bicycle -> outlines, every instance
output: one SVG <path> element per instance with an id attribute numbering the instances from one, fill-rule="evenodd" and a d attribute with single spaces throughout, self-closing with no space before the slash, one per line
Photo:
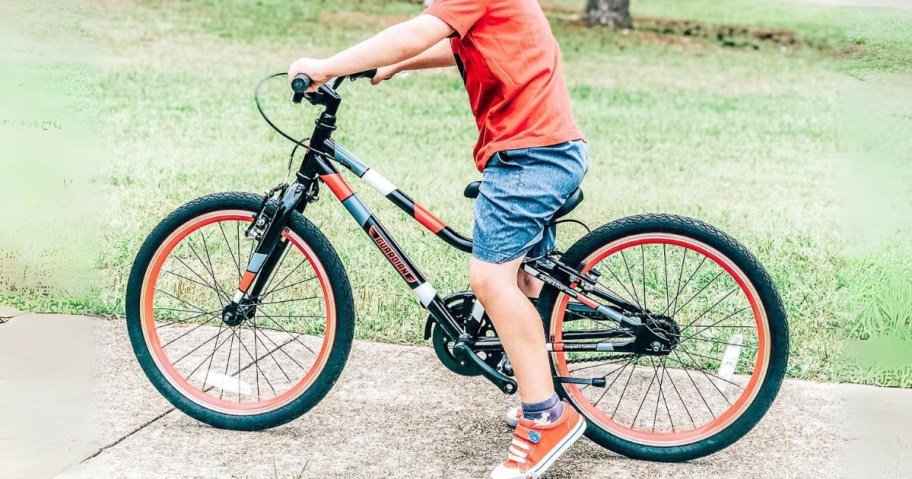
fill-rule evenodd
<path id="1" fill-rule="evenodd" d="M 126 296 L 127 325 L 134 352 L 154 387 L 177 408 L 197 420 L 222 429 L 257 430 L 278 426 L 301 416 L 320 401 L 338 379 L 352 346 L 355 307 L 347 274 L 333 246 L 304 214 L 306 206 L 318 200 L 321 183 L 331 191 L 429 312 L 425 332 L 442 364 L 457 374 L 484 377 L 508 395 L 517 392 L 511 365 L 484 308 L 469 290 L 441 297 L 333 165 L 344 166 L 454 249 L 470 254 L 473 240 L 462 236 L 332 139 L 343 80 L 374 76 L 374 71 L 334 79 L 307 95 L 310 79 L 302 75 L 292 81 L 294 103 L 304 100 L 322 109 L 308 142 L 292 138 L 273 124 L 260 107 L 258 85 L 257 106 L 267 123 L 295 144 L 288 167 L 299 147 L 306 150 L 292 184 L 284 181 L 261 196 L 247 193 L 213 193 L 185 204 L 161 221 L 144 242 L 131 269 Z M 542 295 L 535 302 L 543 322 L 556 390 L 590 422 L 586 434 L 595 443 L 629 457 L 657 461 L 684 461 L 714 453 L 734 443 L 754 427 L 771 406 L 783 381 L 789 349 L 787 317 L 775 285 L 758 260 L 732 237 L 701 221 L 673 215 L 649 214 L 620 219 L 591 230 L 566 250 L 523 260 L 522 269 L 545 283 Z M 558 222 L 583 201 L 582 191 L 577 189 L 551 221 Z M 477 197 L 480 181 L 466 187 L 466 197 Z"/>

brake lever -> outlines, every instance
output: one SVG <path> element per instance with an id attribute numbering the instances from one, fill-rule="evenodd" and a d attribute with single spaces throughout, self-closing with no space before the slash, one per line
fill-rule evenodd
<path id="1" fill-rule="evenodd" d="M 292 95 L 292 102 L 296 104 L 300 104 L 305 95 L 303 92 L 299 93 L 297 92 L 293 92 Z"/>

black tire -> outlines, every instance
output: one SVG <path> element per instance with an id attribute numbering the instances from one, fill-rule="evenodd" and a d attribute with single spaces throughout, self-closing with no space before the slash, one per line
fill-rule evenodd
<path id="1" fill-rule="evenodd" d="M 564 263 L 582 269 L 584 260 L 595 262 L 595 253 L 604 254 L 606 245 L 624 243 L 624 239 L 636 235 L 667 234 L 688 238 L 712 247 L 737 266 L 755 289 L 764 310 L 769 327 L 769 362 L 757 393 L 743 412 L 726 427 L 710 436 L 692 443 L 678 444 L 668 447 L 647 444 L 621 437 L 591 421 L 586 430 L 586 436 L 603 447 L 634 459 L 664 462 L 681 462 L 709 455 L 730 446 L 750 431 L 767 412 L 777 395 L 785 374 L 789 351 L 789 335 L 786 315 L 781 299 L 771 278 L 755 257 L 734 239 L 720 230 L 699 221 L 679 216 L 650 214 L 624 218 L 599 227 L 573 244 L 563 257 Z M 543 290 L 538 306 L 548 336 L 553 339 L 552 320 L 563 295 L 551 286 Z M 588 414 L 567 393 L 571 386 L 557 384 L 558 393 L 586 415 Z M 551 359 L 555 374 L 559 375 L 556 364 L 557 353 L 552 353 Z M 660 401 L 656 398 L 656 409 Z"/>
<path id="2" fill-rule="evenodd" d="M 308 381 L 306 390 L 294 392 L 297 396 L 275 409 L 260 413 L 237 414 L 230 410 L 214 410 L 191 399 L 172 383 L 153 358 L 153 352 L 147 343 L 144 331 L 142 297 L 145 279 L 153 258 L 169 237 L 182 226 L 201 216 L 228 210 L 238 210 L 252 217 L 258 210 L 264 197 L 245 193 L 219 193 L 202 197 L 183 205 L 158 224 L 142 245 L 133 264 L 126 292 L 126 311 L 128 332 L 134 352 L 143 370 L 157 390 L 175 407 L 195 419 L 218 428 L 250 431 L 275 427 L 295 419 L 312 408 L 327 394 L 339 377 L 348 357 L 353 339 L 354 317 L 353 299 L 348 277 L 338 256 L 325 236 L 308 220 L 298 213 L 293 215 L 286 229 L 302 240 L 318 260 L 326 274 L 333 301 L 322 300 L 327 304 L 334 304 L 335 327 L 330 348 L 326 347 L 316 358 L 322 362 L 322 367 Z M 215 318 L 221 335 L 223 325 L 220 316 Z M 239 332 L 238 337 L 238 357 L 241 357 Z M 271 203 L 266 212 L 274 211 L 275 205 Z M 242 370 L 239 365 L 237 374 L 239 382 Z M 321 289 L 327 283 L 321 275 Z M 237 253 L 240 261 L 241 249 L 239 245 Z M 259 375 L 256 389 L 259 396 Z M 267 344 L 260 339 L 265 348 Z"/>

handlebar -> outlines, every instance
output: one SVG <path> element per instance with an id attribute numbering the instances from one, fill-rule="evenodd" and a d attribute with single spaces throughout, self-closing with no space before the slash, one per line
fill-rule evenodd
<path id="1" fill-rule="evenodd" d="M 306 92 L 307 90 L 313 83 L 312 79 L 305 74 L 300 73 L 292 80 L 291 85 L 292 89 L 295 93 L 302 94 Z M 341 77 L 334 78 L 327 82 L 334 89 L 346 78 L 347 78 L 353 81 L 359 78 L 373 78 L 377 73 L 377 68 Z"/>
<path id="2" fill-rule="evenodd" d="M 303 93 L 313 84 L 312 79 L 305 74 L 300 73 L 292 80 L 291 85 L 292 90 L 296 93 Z"/>

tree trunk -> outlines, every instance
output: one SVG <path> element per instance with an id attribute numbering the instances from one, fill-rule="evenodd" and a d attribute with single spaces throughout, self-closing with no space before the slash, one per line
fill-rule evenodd
<path id="1" fill-rule="evenodd" d="M 633 23 L 629 11 L 629 0 L 588 0 L 585 14 L 587 22 L 590 26 L 605 26 L 615 28 L 623 28 L 628 29 L 633 27 Z"/>

